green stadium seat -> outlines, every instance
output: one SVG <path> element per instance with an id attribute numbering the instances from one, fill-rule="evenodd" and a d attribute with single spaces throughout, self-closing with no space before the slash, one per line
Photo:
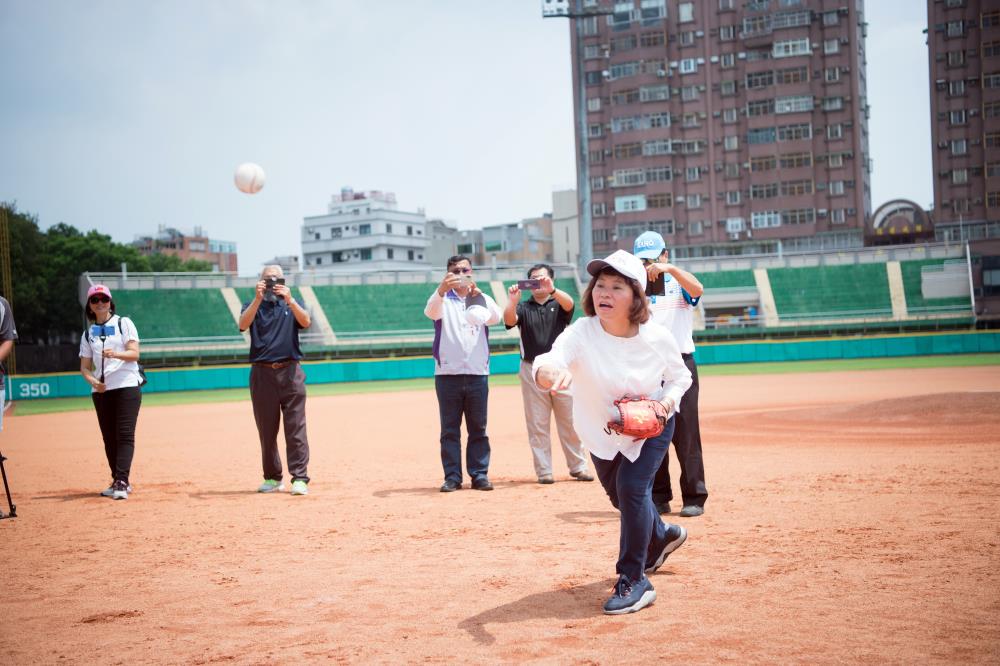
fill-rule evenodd
<path id="1" fill-rule="evenodd" d="M 191 338 L 230 337 L 239 335 L 237 325 L 219 289 L 117 289 L 114 294 L 118 314 L 133 318 L 142 340 L 181 338 Z"/>

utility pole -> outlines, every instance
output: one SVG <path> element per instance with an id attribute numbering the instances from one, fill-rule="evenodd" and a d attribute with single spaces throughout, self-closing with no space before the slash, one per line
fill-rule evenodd
<path id="1" fill-rule="evenodd" d="M 576 57 L 574 65 L 577 71 L 579 91 L 576 107 L 577 132 L 579 137 L 578 172 L 578 192 L 580 231 L 580 254 L 578 264 L 583 275 L 587 264 L 593 257 L 593 237 L 589 166 L 589 149 L 586 88 L 583 39 L 585 35 L 585 22 L 578 19 L 609 15 L 613 13 L 611 9 L 592 8 L 584 9 L 582 0 L 575 0 L 575 9 L 569 10 L 569 0 L 541 0 L 543 18 L 568 18 L 574 21 L 576 41 L 575 47 Z"/>

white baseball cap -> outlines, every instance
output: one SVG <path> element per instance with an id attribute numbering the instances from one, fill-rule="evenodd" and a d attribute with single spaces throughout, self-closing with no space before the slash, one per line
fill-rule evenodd
<path id="1" fill-rule="evenodd" d="M 637 280 L 642 291 L 645 291 L 647 280 L 647 273 L 640 259 L 624 250 L 618 250 L 605 258 L 591 260 L 587 265 L 587 272 L 593 276 L 597 274 L 606 267 L 610 267 L 627 277 Z"/>

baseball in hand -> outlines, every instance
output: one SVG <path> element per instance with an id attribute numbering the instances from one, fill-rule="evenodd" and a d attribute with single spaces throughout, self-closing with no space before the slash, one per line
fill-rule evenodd
<path id="1" fill-rule="evenodd" d="M 248 194 L 254 194 L 258 192 L 263 188 L 266 178 L 264 171 L 260 166 L 254 163 L 243 163 L 237 167 L 234 177 L 236 187 L 241 191 Z"/>

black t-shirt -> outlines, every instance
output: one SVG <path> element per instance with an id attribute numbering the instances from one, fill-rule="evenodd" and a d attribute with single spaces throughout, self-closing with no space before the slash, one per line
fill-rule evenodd
<path id="1" fill-rule="evenodd" d="M 545 303 L 539 304 L 533 297 L 518 303 L 516 310 L 521 341 L 522 359 L 527 362 L 533 362 L 535 357 L 551 350 L 552 345 L 555 340 L 572 320 L 574 308 L 566 312 L 554 298 L 549 298 Z"/>
<path id="2" fill-rule="evenodd" d="M 250 362 L 278 362 L 301 359 L 298 331 L 300 327 L 288 305 L 282 299 L 277 302 L 262 302 L 250 326 L 251 343 L 249 358 Z M 244 310 L 250 306 L 249 302 L 244 305 Z"/>

